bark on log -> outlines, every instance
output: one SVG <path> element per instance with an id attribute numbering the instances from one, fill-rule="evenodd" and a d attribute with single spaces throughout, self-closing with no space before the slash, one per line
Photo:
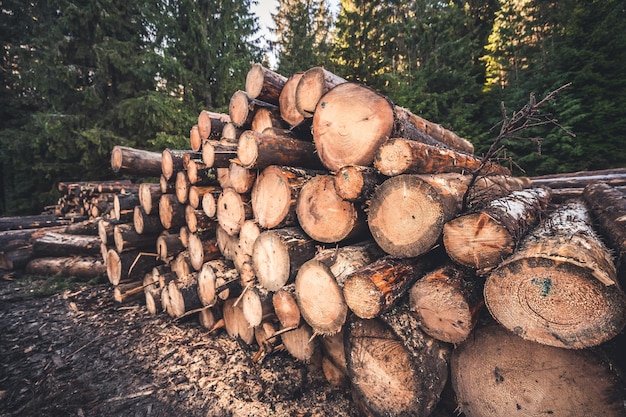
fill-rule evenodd
<path id="1" fill-rule="evenodd" d="M 231 236 L 236 236 L 239 232 L 245 220 L 252 218 L 253 214 L 249 194 L 240 194 L 231 188 L 225 188 L 218 199 L 217 212 L 217 220 L 221 227 Z"/>
<path id="2" fill-rule="evenodd" d="M 415 312 L 420 324 L 420 328 L 427 334 L 434 338 L 444 342 L 457 344 L 467 339 L 477 322 L 481 309 L 484 304 L 482 293 L 483 289 L 483 283 L 477 279 L 471 271 L 450 263 L 427 274 L 413 285 L 409 293 L 409 304 L 411 311 Z"/>
<path id="3" fill-rule="evenodd" d="M 431 270 L 437 262 L 438 254 L 432 253 L 421 257 L 400 259 L 389 256 L 382 257 L 358 269 L 345 278 L 343 289 L 344 298 L 351 311 L 360 318 L 369 319 L 374 318 L 388 310 L 402 297 L 408 292 L 415 282 Z"/>
<path id="4" fill-rule="evenodd" d="M 100 254 L 100 248 L 101 240 L 99 236 L 85 235 L 72 235 L 64 233 L 50 232 L 33 240 L 33 257 L 65 257 L 69 255 L 85 255 L 96 256 Z"/>
<path id="5" fill-rule="evenodd" d="M 111 245 L 114 244 L 114 229 L 117 224 L 125 224 L 122 222 L 120 222 L 114 219 L 109 219 L 101 218 L 98 224 L 98 235 L 100 238 L 102 243 Z"/>
<path id="6" fill-rule="evenodd" d="M 262 228 L 279 228 L 296 225 L 297 221 L 296 212 L 296 205 L 297 199 L 304 184 L 316 175 L 321 174 L 322 172 L 284 166 L 268 166 L 258 176 L 251 193 L 251 201 L 254 218 Z"/>
<path id="7" fill-rule="evenodd" d="M 279 99 L 279 105 L 281 116 L 290 126 L 297 126 L 305 119 L 297 109 L 296 104 L 296 92 L 298 84 L 303 75 L 303 72 L 297 72 L 290 76 L 285 83 L 281 92 Z"/>
<path id="8" fill-rule="evenodd" d="M 161 173 L 161 153 L 121 146 L 114 146 L 111 155 L 111 169 L 115 172 L 147 177 L 158 177 Z"/>
<path id="9" fill-rule="evenodd" d="M 258 109 L 263 108 L 271 109 L 276 107 L 275 105 L 251 98 L 247 95 L 245 91 L 237 90 L 231 97 L 229 105 L 229 113 L 231 121 L 236 127 L 246 127 L 250 128 L 254 114 Z"/>
<path id="10" fill-rule="evenodd" d="M 485 208 L 479 211 L 463 214 L 447 222 L 443 229 L 443 242 L 447 252 L 451 259 L 458 263 L 478 270 L 482 274 L 500 264 L 506 257 L 510 256 L 521 239 L 531 227 L 537 224 L 547 208 L 550 201 L 551 191 L 547 188 L 535 188 L 513 192 L 506 196 L 489 202 Z"/>
<path id="11" fill-rule="evenodd" d="M 165 194 L 174 193 L 175 183 L 174 179 L 168 179 L 162 174 L 159 178 L 159 183 L 161 190 L 161 194 Z"/>
<path id="12" fill-rule="evenodd" d="M 352 386 L 352 394 L 358 408 L 367 416 L 429 416 L 438 403 L 447 380 L 449 347 L 425 334 L 419 328 L 417 321 L 407 308 L 398 309 L 391 314 L 372 320 L 366 320 L 355 318 L 350 321 L 345 332 L 346 361 Z"/>
<path id="13" fill-rule="evenodd" d="M 53 215 L 44 214 L 44 215 L 11 216 L 4 217 L 0 217 L 0 231 L 31 229 L 58 226 L 66 226 L 72 223 L 72 220 L 64 217 Z"/>
<path id="14" fill-rule="evenodd" d="M 261 64 L 255 63 L 251 67 L 246 76 L 245 91 L 250 98 L 257 99 L 269 103 L 277 105 L 279 102 L 279 98 L 282 90 L 288 78 L 264 67 Z"/>
<path id="15" fill-rule="evenodd" d="M 348 82 L 345 79 L 321 67 L 313 67 L 304 72 L 298 83 L 295 93 L 296 103 L 296 108 L 304 118 L 311 118 L 321 97 L 337 85 Z"/>
<path id="16" fill-rule="evenodd" d="M 159 201 L 159 217 L 164 229 L 169 230 L 179 228 L 185 224 L 185 212 L 184 205 L 178 202 L 176 195 L 172 194 L 163 194 Z"/>
<path id="17" fill-rule="evenodd" d="M 168 181 L 174 177 L 177 172 L 184 170 L 184 159 L 186 154 L 195 151 L 189 150 L 178 150 L 166 148 L 162 151 L 161 158 L 161 173 L 164 178 Z"/>
<path id="18" fill-rule="evenodd" d="M 149 215 L 145 213 L 144 209 L 140 206 L 135 206 L 133 214 L 133 226 L 136 233 L 140 235 L 144 234 L 151 235 L 157 234 L 163 230 L 163 226 L 161 223 L 159 215 L 155 213 Z"/>
<path id="19" fill-rule="evenodd" d="M 230 298 L 225 301 L 223 305 L 223 317 L 226 331 L 229 336 L 234 339 L 239 340 L 248 345 L 254 343 L 254 328 L 250 327 L 245 319 L 241 305 L 236 303 L 236 299 Z"/>
<path id="20" fill-rule="evenodd" d="M 25 272 L 29 274 L 46 276 L 57 275 L 70 276 L 89 279 L 104 277 L 107 272 L 107 269 L 102 258 L 93 256 L 70 256 L 68 257 L 39 257 L 30 260 L 25 268 Z"/>
<path id="21" fill-rule="evenodd" d="M 208 238 L 206 234 L 203 236 L 197 233 L 190 233 L 188 249 L 190 257 L 190 262 L 193 269 L 197 271 L 200 270 L 204 262 L 222 257 L 217 244 L 215 238 Z M 214 232 L 209 234 L 214 237 Z"/>
<path id="22" fill-rule="evenodd" d="M 215 187 L 215 189 L 209 192 L 205 193 L 202 197 L 202 204 L 201 202 L 203 212 L 211 219 L 216 219 L 217 211 L 217 202 L 223 190 L 221 187 Z"/>
<path id="23" fill-rule="evenodd" d="M 544 186 L 557 189 L 564 188 L 583 188 L 588 184 L 600 182 L 615 186 L 622 186 L 626 185 L 626 168 L 618 168 L 613 169 L 590 171 L 583 171 L 559 174 L 554 174 L 531 177 L 530 180 L 533 187 Z"/>
<path id="24" fill-rule="evenodd" d="M 16 242 L 21 242 L 20 244 L 32 243 L 32 240 L 36 239 L 50 232 L 67 233 L 66 231 L 68 226 L 50 226 L 52 227 L 35 228 L 19 230 L 14 230 L 0 231 L 0 251 L 5 250 L 8 245 L 12 245 Z M 99 223 L 100 219 L 96 222 Z"/>
<path id="25" fill-rule="evenodd" d="M 209 185 L 217 185 L 216 172 L 214 168 L 210 168 L 206 167 L 202 161 L 198 160 L 190 160 L 187 169 L 187 176 L 190 185 L 204 186 Z"/>
<path id="26" fill-rule="evenodd" d="M 254 168 L 261 169 L 271 165 L 283 165 L 300 167 L 314 169 L 324 169 L 324 167 L 315 153 L 316 152 L 315 145 L 310 142 L 298 140 L 285 136 L 275 136 L 267 135 L 249 130 L 243 132 L 239 139 L 237 151 L 237 156 L 242 166 L 250 169 Z"/>
<path id="27" fill-rule="evenodd" d="M 452 172 L 465 174 L 477 172 L 480 167 L 482 175 L 511 175 L 510 170 L 493 162 L 485 161 L 474 155 L 447 148 L 435 146 L 416 141 L 399 138 L 391 138 L 379 147 L 373 163 L 379 172 L 387 176 L 392 176 L 405 173 L 420 174 L 432 174 Z"/>
<path id="28" fill-rule="evenodd" d="M 394 110 L 398 118 L 407 120 L 409 122 L 422 132 L 449 147 L 466 153 L 472 154 L 474 151 L 474 146 L 467 140 L 458 136 L 456 133 L 444 128 L 440 125 L 424 119 L 414 114 L 407 109 L 395 106 Z"/>
<path id="29" fill-rule="evenodd" d="M 276 317 L 281 325 L 282 329 L 292 328 L 296 328 L 300 326 L 302 319 L 297 301 L 295 295 L 295 284 L 288 284 L 278 289 L 280 290 L 274 292 L 272 298 L 272 303 Z"/>
<path id="30" fill-rule="evenodd" d="M 98 224 L 101 218 L 97 217 L 95 217 L 79 222 L 71 224 L 64 228 L 63 233 L 78 235 L 98 235 Z M 2 246 L 0 243 L 0 248 Z"/>
<path id="31" fill-rule="evenodd" d="M 493 317 L 505 327 L 526 339 L 552 346 L 574 349 L 586 348 L 600 344 L 612 338 L 626 326 L 626 296 L 617 283 L 616 272 L 610 253 L 593 230 L 589 214 L 582 201 L 574 200 L 569 203 L 562 205 L 522 240 L 516 252 L 491 273 L 487 279 L 484 291 L 485 302 Z"/>
<path id="32" fill-rule="evenodd" d="M 192 208 L 197 209 L 203 210 L 203 199 L 206 194 L 212 194 L 215 201 L 218 197 L 222 190 L 219 186 L 212 185 L 206 186 L 198 186 L 194 185 L 190 187 L 188 197 L 188 203 Z M 205 212 L 208 217 L 214 217 L 215 213 L 211 216 Z"/>
<path id="33" fill-rule="evenodd" d="M 277 291 L 291 279 L 295 278 L 299 267 L 314 256 L 317 244 L 299 228 L 295 227 L 286 228 L 268 230 L 261 233 L 255 242 L 252 256 L 255 273 L 260 284 L 270 291 Z"/>
<path id="34" fill-rule="evenodd" d="M 185 208 L 185 212 L 186 224 L 188 229 L 190 233 L 203 233 L 210 232 L 214 235 L 217 224 L 216 220 L 208 217 L 203 210 L 194 209 L 194 207 L 188 204 Z"/>
<path id="35" fill-rule="evenodd" d="M 178 234 L 164 233 L 159 236 L 156 240 L 156 249 L 158 257 L 162 261 L 166 262 L 180 253 L 185 248 Z"/>
<path id="36" fill-rule="evenodd" d="M 334 182 L 336 192 L 338 196 L 345 200 L 355 202 L 361 202 L 370 199 L 375 190 L 386 178 L 379 174 L 376 169 L 372 167 L 356 166 L 345 166 L 335 173 Z"/>
<path id="37" fill-rule="evenodd" d="M 155 279 L 154 267 L 152 272 L 144 274 L 143 285 L 143 290 L 146 308 L 150 314 L 155 315 L 162 310 L 161 296 L 161 288 L 159 285 L 158 279 Z"/>
<path id="38" fill-rule="evenodd" d="M 139 204 L 139 200 L 138 193 L 134 192 L 134 193 L 115 194 L 113 202 L 114 206 L 114 219 L 119 220 L 125 219 L 134 215 L 134 208 Z"/>
<path id="39" fill-rule="evenodd" d="M 160 198 L 163 193 L 161 191 L 161 185 L 157 183 L 143 183 L 139 185 L 138 194 L 139 204 L 147 215 L 154 213 L 158 213 L 158 203 Z"/>
<path id="40" fill-rule="evenodd" d="M 205 262 L 202 266 L 198 274 L 198 295 L 201 302 L 204 306 L 212 306 L 216 304 L 218 300 L 222 296 L 221 292 L 228 292 L 230 296 L 231 287 L 223 284 L 227 283 L 237 283 L 238 278 L 238 274 L 234 268 L 233 263 L 224 259 L 216 259 Z M 222 289 L 218 289 L 221 285 Z M 222 284 L 218 284 L 220 281 Z"/>
<path id="41" fill-rule="evenodd" d="M 364 211 L 354 203 L 344 200 L 338 196 L 334 184 L 334 175 L 317 175 L 304 184 L 298 197 L 296 208 L 297 217 L 300 225 L 305 232 L 315 240 L 324 243 L 332 243 L 351 240 L 363 240 L 367 235 L 367 221 Z"/>
<path id="42" fill-rule="evenodd" d="M 591 416 L 622 417 L 626 415 L 623 404 L 623 388 L 615 369 L 601 354 L 592 350 L 570 350 L 537 344 L 520 338 L 497 325 L 492 325 L 476 329 L 474 336 L 455 350 L 451 357 L 451 383 L 458 400 L 458 411 L 474 417 L 529 416 L 549 415 L 560 416 Z"/>
<path id="43" fill-rule="evenodd" d="M 187 313 L 202 307 L 202 305 L 199 299 L 197 289 L 197 273 L 191 273 L 177 279 L 169 282 L 168 286 L 169 302 L 170 310 L 174 317 L 179 318 L 183 316 Z"/>
<path id="44" fill-rule="evenodd" d="M 232 160 L 237 157 L 237 141 L 240 135 L 238 135 L 234 142 L 220 141 L 207 141 L 203 144 L 202 151 L 202 160 L 206 167 L 213 168 L 228 168 L 230 165 Z"/>
<path id="45" fill-rule="evenodd" d="M 199 113 L 197 123 L 200 142 L 198 143 L 192 143 L 191 150 L 198 151 L 202 146 L 202 142 L 208 140 L 220 140 L 225 124 L 230 122 L 230 116 L 226 114 L 207 111 L 208 110 L 203 110 Z"/>
<path id="46" fill-rule="evenodd" d="M 138 251 L 134 251 L 119 253 L 114 249 L 109 249 L 107 253 L 106 266 L 106 273 L 110 283 L 113 285 L 117 285 L 124 281 L 128 281 L 142 279 L 144 273 L 161 262 L 154 256 Z"/>
<path id="47" fill-rule="evenodd" d="M 171 270 L 175 273 L 177 278 L 183 278 L 188 275 L 192 274 L 193 270 L 190 260 L 190 255 L 187 249 L 180 252 L 170 263 Z"/>
<path id="48" fill-rule="evenodd" d="M 140 249 L 151 252 L 154 252 L 156 235 L 155 233 L 151 234 L 138 234 L 135 230 L 133 224 L 119 224 L 114 227 L 114 239 L 116 250 L 120 253 Z"/>
<path id="49" fill-rule="evenodd" d="M 324 335 L 332 335 L 339 332 L 346 320 L 348 312 L 348 306 L 344 298 L 342 288 L 347 277 L 361 268 L 372 263 L 384 254 L 373 241 L 367 241 L 358 244 L 321 250 L 310 260 L 304 263 L 299 269 L 295 279 L 295 294 L 299 309 L 304 319 L 312 328 L 315 334 Z"/>
<path id="50" fill-rule="evenodd" d="M 277 107 L 269 109 L 270 108 L 260 108 L 256 110 L 251 123 L 251 130 L 256 132 L 261 133 L 268 129 L 283 129 L 288 128 L 288 124 L 283 120 L 280 114 L 280 109 Z"/>
<path id="51" fill-rule="evenodd" d="M 256 180 L 257 174 L 256 170 L 246 168 L 240 165 L 239 163 L 231 162 L 228 174 L 231 187 L 238 193 L 242 194 L 250 192 Z"/>
<path id="52" fill-rule="evenodd" d="M 587 204 L 590 208 L 599 225 L 599 229 L 608 239 L 609 244 L 616 254 L 616 264 L 619 270 L 623 271 L 626 266 L 626 194 L 615 187 L 602 183 L 587 185 L 584 190 L 583 196 Z M 626 285 L 625 280 L 622 285 Z"/>
<path id="53" fill-rule="evenodd" d="M 272 294 L 266 289 L 257 285 L 248 287 L 242 295 L 241 299 L 242 309 L 244 316 L 251 327 L 259 326 L 263 321 L 273 316 Z"/>

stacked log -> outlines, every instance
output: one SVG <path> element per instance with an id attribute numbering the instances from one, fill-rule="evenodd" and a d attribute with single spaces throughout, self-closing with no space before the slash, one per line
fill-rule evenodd
<path id="1" fill-rule="evenodd" d="M 513 177 L 508 169 L 474 155 L 472 144 L 451 131 L 411 113 L 370 88 L 350 82 L 319 67 L 285 77 L 256 64 L 251 67 L 244 90 L 234 92 L 227 115 L 203 110 L 189 132 L 189 149 L 166 149 L 159 153 L 159 173 L 154 172 L 154 154 L 122 150 L 122 161 L 136 160 L 137 168 L 124 161 L 119 169 L 138 175 L 160 176 L 159 184 L 147 180 L 145 185 L 126 184 L 101 199 L 116 201 L 109 216 L 98 221 L 99 246 L 117 302 L 132 302 L 142 297 L 150 314 L 164 313 L 174 318 L 193 316 L 211 333 L 221 329 L 244 344 L 257 345 L 254 363 L 282 348 L 298 361 L 320 364 L 330 384 L 350 389 L 357 408 L 366 416 L 434 415 L 450 375 L 461 409 L 471 415 L 506 415 L 483 412 L 474 386 L 490 387 L 502 374 L 497 353 L 481 342 L 504 332 L 507 346 L 553 350 L 567 371 L 571 357 L 580 359 L 616 336 L 626 325 L 626 297 L 619 285 L 610 249 L 601 243 L 582 203 L 551 199 L 556 189 L 579 190 L 600 178 L 588 172 L 577 183 Z M 584 196 L 607 236 L 618 256 L 623 260 L 622 214 L 600 213 L 607 191 L 587 187 Z M 473 348 L 487 352 L 494 366 L 471 380 L 465 375 Z M 604 377 L 607 391 L 618 389 L 611 369 L 593 363 L 589 379 Z M 505 394 L 522 409 L 532 408 L 527 398 L 513 388 Z M 532 375 L 515 375 L 519 385 L 538 383 Z M 578 392 L 580 381 L 561 382 L 569 391 Z M 486 328 L 479 317 L 490 317 L 501 325 Z M 623 198 L 611 205 L 624 208 Z M 123 214 L 132 209 L 132 220 Z"/>

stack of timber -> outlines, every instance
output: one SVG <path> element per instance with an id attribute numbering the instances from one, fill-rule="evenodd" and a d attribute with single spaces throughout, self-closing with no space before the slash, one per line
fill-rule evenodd
<path id="1" fill-rule="evenodd" d="M 296 360 L 319 365 L 330 384 L 350 390 L 358 410 L 366 416 L 485 416 L 549 414 L 558 415 L 586 415 L 597 408 L 605 416 L 626 416 L 620 381 L 610 355 L 602 352 L 626 327 L 626 298 L 617 276 L 624 275 L 624 225 L 626 170 L 575 173 L 531 178 L 513 176 L 507 168 L 475 156 L 471 143 L 453 132 L 408 111 L 377 92 L 317 67 L 285 77 L 255 63 L 249 71 L 244 90 L 234 91 L 227 114 L 204 110 L 190 129 L 188 149 L 164 149 L 161 154 L 116 146 L 110 162 L 113 171 L 148 177 L 159 176 L 161 181 L 114 192 L 113 216 L 97 219 L 100 249 L 115 299 L 120 302 L 143 300 L 148 311 L 177 319 L 193 316 L 210 333 L 223 329 L 228 335 L 254 348 L 253 362 L 260 363 L 267 356 L 283 350 Z"/>

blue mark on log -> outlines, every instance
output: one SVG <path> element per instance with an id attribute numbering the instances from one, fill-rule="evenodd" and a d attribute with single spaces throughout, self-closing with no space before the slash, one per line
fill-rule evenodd
<path id="1" fill-rule="evenodd" d="M 542 289 L 541 293 L 542 297 L 546 297 L 549 293 L 551 289 L 552 285 L 552 282 L 550 278 L 532 278 L 531 283 L 538 286 Z"/>

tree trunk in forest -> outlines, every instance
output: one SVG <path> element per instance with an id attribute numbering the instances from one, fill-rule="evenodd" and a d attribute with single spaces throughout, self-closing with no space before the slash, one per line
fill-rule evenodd
<path id="1" fill-rule="evenodd" d="M 253 99 L 257 99 L 271 104 L 278 105 L 281 92 L 288 78 L 264 67 L 261 64 L 255 63 L 251 67 L 246 76 L 245 90 L 248 96 Z"/>
<path id="2" fill-rule="evenodd" d="M 236 236 L 239 232 L 245 220 L 253 218 L 252 208 L 249 194 L 240 194 L 231 188 L 225 188 L 218 199 L 217 210 L 217 220 L 222 228 L 231 236 Z"/>
<path id="3" fill-rule="evenodd" d="M 616 264 L 619 270 L 626 268 L 626 194 L 615 187 L 602 183 L 587 185 L 584 190 L 583 197 L 590 208 L 599 225 L 600 230 L 608 239 L 609 244 L 616 254 Z M 626 276 L 625 281 L 621 284 L 626 285 Z"/>
<path id="4" fill-rule="evenodd" d="M 197 143 L 192 143 L 191 149 L 195 151 L 200 150 L 204 141 L 209 140 L 220 140 L 225 124 L 230 122 L 230 116 L 226 114 L 213 112 L 205 110 L 202 110 L 199 114 L 197 119 L 198 133 L 199 133 L 198 138 L 201 140 Z"/>
<path id="5" fill-rule="evenodd" d="M 262 169 L 271 165 L 280 165 L 293 166 L 314 169 L 325 169 L 315 153 L 315 145 L 310 142 L 298 140 L 285 136 L 272 136 L 249 130 L 242 133 L 239 139 L 237 151 L 237 155 L 241 165 L 247 168 L 251 168 Z"/>
<path id="6" fill-rule="evenodd" d="M 159 201 L 159 217 L 164 229 L 169 230 L 179 228 L 185 224 L 185 206 L 178 201 L 176 195 L 172 194 L 163 194 Z"/>
<path id="7" fill-rule="evenodd" d="M 334 175 L 317 175 L 303 185 L 298 197 L 296 209 L 297 217 L 300 225 L 305 232 L 315 240 L 325 243 L 332 243 L 367 237 L 367 223 L 364 211 L 354 203 L 341 199 L 336 192 L 334 184 Z"/>
<path id="8" fill-rule="evenodd" d="M 345 301 L 342 289 L 346 278 L 359 269 L 381 257 L 383 253 L 372 240 L 358 244 L 321 250 L 310 260 L 306 262 L 299 268 L 295 281 L 295 294 L 299 309 L 304 319 L 312 328 L 315 334 L 324 335 L 332 335 L 339 332 L 346 320 L 348 312 L 348 307 Z"/>
<path id="9" fill-rule="evenodd" d="M 197 285 L 197 273 L 191 273 L 177 279 L 169 282 L 168 286 L 169 302 L 170 310 L 174 317 L 179 318 L 185 315 L 185 313 L 201 308 L 202 305 L 198 296 Z"/>
<path id="10" fill-rule="evenodd" d="M 291 279 L 295 278 L 298 268 L 305 262 L 314 256 L 317 244 L 298 227 L 287 227 L 287 228 L 267 230 L 261 233 L 255 242 L 252 257 L 256 275 L 260 284 L 270 291 L 277 291 Z"/>
<path id="11" fill-rule="evenodd" d="M 282 118 L 292 127 L 300 124 L 305 119 L 297 109 L 296 104 L 296 92 L 298 84 L 304 73 L 302 72 L 297 72 L 290 76 L 285 83 L 281 92 L 279 99 L 279 107 Z"/>
<path id="12" fill-rule="evenodd" d="M 311 118 L 321 97 L 337 85 L 348 82 L 346 80 L 321 67 L 313 67 L 304 72 L 297 85 L 295 93 L 295 98 L 296 108 L 304 118 Z"/>
<path id="13" fill-rule="evenodd" d="M 392 176 L 405 173 L 420 174 L 432 174 L 452 172 L 464 174 L 474 173 L 485 163 L 481 171 L 481 175 L 511 175 L 510 170 L 498 164 L 488 161 L 484 161 L 480 158 L 473 155 L 447 148 L 435 146 L 416 141 L 400 138 L 392 138 L 380 146 L 375 156 L 374 165 L 379 172 L 387 176 Z"/>
<path id="14" fill-rule="evenodd" d="M 389 309 L 396 301 L 407 293 L 416 281 L 432 269 L 439 255 L 432 253 L 428 256 L 401 259 L 390 256 L 384 256 L 356 270 L 346 277 L 343 287 L 343 296 L 350 310 L 360 318 L 368 319 L 375 318 Z"/>
<path id="15" fill-rule="evenodd" d="M 626 326 L 626 296 L 617 283 L 616 272 L 610 253 L 593 230 L 589 214 L 582 201 L 574 200 L 561 206 L 523 239 L 515 253 L 494 270 L 486 280 L 484 292 L 485 302 L 493 317 L 505 327 L 526 339 L 553 346 L 574 349 L 586 348 L 598 345 L 612 338 Z"/>
<path id="16" fill-rule="evenodd" d="M 161 175 L 161 153 L 143 150 L 122 146 L 114 146 L 112 151 L 110 164 L 112 169 L 115 173 L 121 173 L 147 177 L 155 177 Z"/>
<path id="17" fill-rule="evenodd" d="M 76 277 L 90 279 L 101 277 L 106 274 L 108 268 L 101 257 L 89 256 L 70 256 L 68 257 L 39 257 L 30 260 L 25 268 L 25 272 L 29 274 L 45 276 L 59 275 Z"/>
<path id="18" fill-rule="evenodd" d="M 230 165 L 232 160 L 237 157 L 237 142 L 227 142 L 223 140 L 221 141 L 207 141 L 203 144 L 202 151 L 202 162 L 209 168 L 228 168 Z M 234 140 L 238 140 L 239 136 L 238 136 Z"/>
<path id="19" fill-rule="evenodd" d="M 444 342 L 457 344 L 467 339 L 477 322 L 481 309 L 484 304 L 482 293 L 483 284 L 468 270 L 453 264 L 449 263 L 428 273 L 413 285 L 409 293 L 409 304 L 411 311 L 415 312 L 420 324 L 421 329 L 430 336 Z"/>
<path id="20" fill-rule="evenodd" d="M 443 242 L 447 252 L 451 259 L 458 263 L 478 270 L 482 274 L 495 267 L 512 254 L 516 246 L 529 229 L 538 223 L 541 217 L 547 209 L 551 194 L 550 188 L 534 188 L 514 192 L 504 197 L 488 202 L 485 208 L 479 211 L 462 214 L 446 223 L 443 229 Z"/>
<path id="21" fill-rule="evenodd" d="M 347 201 L 358 202 L 369 200 L 374 192 L 376 187 L 380 185 L 386 178 L 380 175 L 375 168 L 362 166 L 345 166 L 335 173 L 334 182 L 336 192 L 339 197 Z"/>
<path id="22" fill-rule="evenodd" d="M 316 175 L 321 174 L 322 171 L 307 170 L 285 166 L 267 166 L 258 176 L 251 193 L 251 201 L 254 218 L 261 227 L 266 229 L 293 226 L 297 223 L 296 212 L 296 205 L 297 199 L 304 184 Z"/>
<path id="23" fill-rule="evenodd" d="M 621 417 L 625 415 L 621 381 L 614 368 L 604 356 L 592 350 L 570 350 L 537 344 L 523 339 L 497 325 L 491 325 L 476 329 L 472 337 L 455 349 L 451 357 L 451 383 L 458 399 L 459 412 L 472 417 L 531 416 L 547 415 L 562 416 L 588 416 Z"/>
<path id="24" fill-rule="evenodd" d="M 37 238 L 32 241 L 33 247 L 33 257 L 65 257 L 69 255 L 89 255 L 96 256 L 100 254 L 100 248 L 101 240 L 99 236 L 87 235 L 72 235 L 64 233 L 50 232 L 42 236 Z"/>
<path id="25" fill-rule="evenodd" d="M 252 121 L 255 113 L 258 109 L 263 108 L 271 109 L 276 107 L 275 105 L 258 100 L 250 98 L 245 91 L 237 90 L 231 97 L 229 105 L 229 114 L 232 123 L 237 127 L 251 128 Z"/>
<path id="26" fill-rule="evenodd" d="M 365 320 L 354 317 L 347 325 L 344 338 L 347 366 L 351 382 L 353 398 L 358 408 L 367 416 L 409 416 L 428 417 L 436 406 L 447 380 L 449 347 L 425 334 L 419 329 L 418 322 L 408 309 L 399 307 L 394 312 L 372 320 Z"/>

